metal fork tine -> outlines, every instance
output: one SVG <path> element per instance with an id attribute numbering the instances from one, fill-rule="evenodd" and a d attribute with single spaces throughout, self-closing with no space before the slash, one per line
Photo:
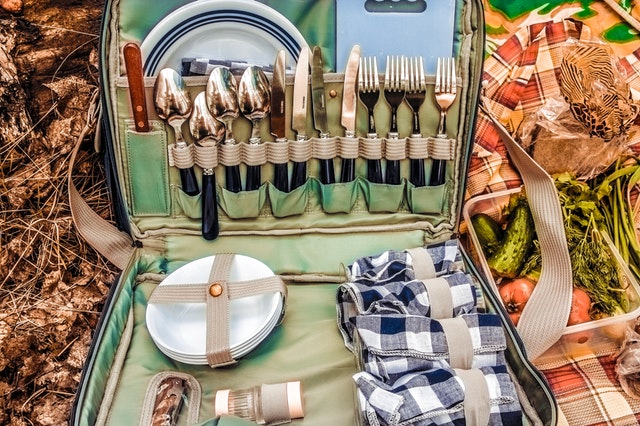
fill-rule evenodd
<path id="1" fill-rule="evenodd" d="M 455 64 L 455 60 L 452 56 L 451 58 L 449 58 L 451 74 L 450 73 L 451 79 L 451 93 L 456 94 L 457 87 L 456 80 Z"/>
<path id="2" fill-rule="evenodd" d="M 441 63 L 441 58 L 438 58 L 437 61 L 436 74 L 435 85 L 434 89 L 435 93 L 440 93 L 441 91 L 441 78 L 442 80 L 441 71 L 442 66 Z"/>
<path id="3" fill-rule="evenodd" d="M 378 90 L 379 88 L 379 79 L 377 69 L 377 60 L 375 56 L 373 58 L 369 58 L 372 59 L 373 63 L 370 67 L 370 71 L 373 75 L 374 77 L 373 82 L 374 86 L 371 90 Z"/>
<path id="4" fill-rule="evenodd" d="M 419 86 L 418 90 L 425 91 L 426 91 L 426 78 L 424 69 L 424 65 L 422 56 L 418 57 L 420 58 L 416 58 L 416 61 L 420 60 L 419 61 Z"/>

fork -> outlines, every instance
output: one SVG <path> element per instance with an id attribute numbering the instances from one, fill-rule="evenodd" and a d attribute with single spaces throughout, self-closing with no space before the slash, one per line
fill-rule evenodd
<path id="1" fill-rule="evenodd" d="M 407 62 L 405 57 L 392 56 L 387 58 L 385 74 L 385 81 L 384 96 L 391 108 L 391 123 L 388 135 L 388 139 L 393 140 L 397 140 L 399 136 L 397 122 L 397 110 L 404 100 L 408 77 L 407 76 Z M 389 160 L 387 163 L 385 178 L 386 183 L 391 184 L 400 184 L 400 160 Z"/>
<path id="2" fill-rule="evenodd" d="M 440 109 L 440 119 L 438 129 L 437 138 L 449 138 L 446 129 L 446 117 L 448 109 L 452 105 L 456 98 L 456 82 L 455 59 L 451 57 L 447 58 L 438 58 L 436 72 L 435 95 L 436 102 Z M 445 179 L 446 163 L 444 160 L 434 160 L 430 180 L 430 185 L 439 185 L 443 184 Z"/>
<path id="3" fill-rule="evenodd" d="M 411 137 L 422 138 L 420 126 L 419 110 L 426 97 L 426 81 L 422 56 L 409 58 L 408 75 L 408 84 L 406 90 L 405 98 L 413 112 L 413 125 Z M 425 186 L 425 181 L 424 160 L 420 159 L 410 159 L 410 181 L 416 186 Z"/>
<path id="4" fill-rule="evenodd" d="M 367 138 L 372 139 L 377 138 L 374 115 L 374 109 L 379 99 L 380 91 L 380 87 L 377 66 L 377 61 L 375 57 L 361 57 L 360 62 L 358 76 L 358 91 L 360 101 L 366 106 L 368 113 L 368 129 Z M 367 179 L 371 182 L 378 183 L 382 183 L 382 178 L 381 163 L 379 159 L 369 159 L 367 163 L 368 168 L 367 173 Z"/>

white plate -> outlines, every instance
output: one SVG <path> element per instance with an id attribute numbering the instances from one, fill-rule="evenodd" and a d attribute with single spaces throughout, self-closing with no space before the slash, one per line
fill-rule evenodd
<path id="1" fill-rule="evenodd" d="M 266 339 L 278 323 L 279 315 L 276 315 L 262 331 L 251 340 L 246 342 L 231 350 L 231 354 L 234 359 L 238 359 L 244 356 L 253 350 L 265 339 Z M 170 358 L 187 364 L 202 365 L 207 365 L 208 363 L 206 356 L 192 356 L 186 355 L 172 351 L 156 342 L 160 351 Z M 278 310 L 279 313 L 281 307 Z"/>
<path id="2" fill-rule="evenodd" d="M 145 76 L 155 76 L 160 69 L 168 67 L 180 70 L 183 58 L 199 58 L 240 61 L 244 61 L 257 65 L 266 65 L 273 64 L 278 50 L 283 49 L 287 52 L 287 65 L 294 65 L 298 57 L 301 47 L 307 45 L 304 38 L 293 24 L 282 15 L 270 7 L 252 0 L 200 0 L 187 4 L 168 15 L 155 25 L 142 42 L 141 46 Z"/>
<path id="3" fill-rule="evenodd" d="M 188 357 L 206 357 L 206 303 L 174 303 L 172 304 L 151 304 L 147 305 L 146 320 L 148 330 L 157 346 L 167 352 Z M 265 294 L 230 300 L 229 342 L 232 352 L 242 351 L 248 342 L 257 344 L 264 338 L 263 333 L 279 315 L 282 308 L 281 293 Z M 198 283 L 207 282 L 215 256 L 210 256 L 189 263 L 178 269 L 165 278 L 159 285 Z M 229 279 L 232 287 L 234 281 L 242 281 L 273 276 L 274 274 L 266 265 L 256 259 L 236 254 L 231 265 Z"/>

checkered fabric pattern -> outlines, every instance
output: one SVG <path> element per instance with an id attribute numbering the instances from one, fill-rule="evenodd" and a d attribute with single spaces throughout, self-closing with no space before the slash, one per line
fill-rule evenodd
<path id="1" fill-rule="evenodd" d="M 379 285 L 395 281 L 410 281 L 415 279 L 411 256 L 403 251 L 390 250 L 374 256 L 363 257 L 355 261 L 348 269 L 348 281 L 361 284 L 369 284 L 374 283 Z M 436 276 L 447 274 L 461 269 L 461 260 L 457 240 L 446 240 L 445 242 L 433 244 L 425 247 L 433 262 L 436 272 Z"/>
<path id="2" fill-rule="evenodd" d="M 591 40 L 591 30 L 580 22 L 567 19 L 534 24 L 524 27 L 503 43 L 484 63 L 483 88 L 486 105 L 493 115 L 512 133 L 516 131 L 526 116 L 531 115 L 549 99 L 561 97 L 559 85 L 560 66 L 565 42 L 570 39 Z M 481 110 L 476 125 L 476 137 L 468 174 L 467 197 L 486 192 L 494 192 L 520 186 L 522 182 L 518 173 L 509 163 L 506 150 L 494 125 L 488 117 Z M 640 51 L 617 59 L 632 90 L 640 91 Z M 630 133 L 635 135 L 629 141 L 630 148 L 636 152 L 640 151 L 640 137 L 636 131 Z"/>
<path id="3" fill-rule="evenodd" d="M 458 242 L 453 240 L 424 247 L 434 264 L 436 278 L 447 282 L 441 289 L 450 288 L 453 307 L 449 318 L 436 319 L 429 316 L 433 307 L 425 283 L 415 278 L 411 255 L 405 252 L 391 251 L 358 260 L 348 267 L 350 281 L 339 287 L 337 298 L 338 323 L 347 347 L 361 360 L 363 371 L 354 376 L 364 424 L 373 425 L 465 425 L 465 381 L 457 376 L 455 366 L 450 357 L 463 355 L 464 361 L 458 364 L 484 377 L 490 401 L 489 407 L 483 405 L 489 412 L 491 424 L 519 424 L 522 419 L 521 409 L 511 378 L 507 373 L 504 355 L 506 340 L 500 319 L 496 314 L 478 313 L 476 286 L 471 276 L 463 271 Z M 456 334 L 461 329 L 468 338 L 461 352 L 453 352 L 447 337 L 454 340 L 460 338 Z M 444 321 L 452 321 L 445 328 Z"/>
<path id="4" fill-rule="evenodd" d="M 392 385 L 388 385 L 366 372 L 357 373 L 354 377 L 358 388 L 358 399 L 365 412 L 365 417 L 370 425 L 396 426 L 407 425 L 454 425 L 461 426 L 466 424 L 464 416 L 464 404 L 465 392 L 464 385 L 452 369 L 433 369 L 425 372 L 405 375 Z M 490 399 L 490 425 L 519 425 L 522 421 L 520 406 L 515 389 L 505 366 L 480 367 L 486 381 Z"/>
<path id="5" fill-rule="evenodd" d="M 342 284 L 338 292 L 338 318 L 340 330 L 346 342 L 350 343 L 353 338 L 354 321 L 357 315 L 365 315 L 379 313 L 398 313 L 416 315 L 430 316 L 432 303 L 429 298 L 424 281 L 416 280 L 407 282 L 401 281 L 388 281 L 383 284 L 377 284 L 367 279 L 367 284 L 362 284 L 355 282 Z M 478 291 L 470 275 L 460 271 L 441 277 L 449 284 L 454 316 L 475 311 Z"/>
<path id="6" fill-rule="evenodd" d="M 436 369 L 450 369 L 449 356 L 451 351 L 457 348 L 450 348 L 441 321 L 424 316 L 410 315 L 387 314 L 383 315 L 363 315 L 356 317 L 355 323 L 360 340 L 361 357 L 364 361 L 365 371 L 386 383 L 394 383 L 405 374 Z M 474 313 L 459 315 L 466 323 L 470 333 L 473 350 L 471 369 L 505 364 L 504 351 L 506 347 L 506 340 L 499 317 L 494 314 L 480 314 Z"/>

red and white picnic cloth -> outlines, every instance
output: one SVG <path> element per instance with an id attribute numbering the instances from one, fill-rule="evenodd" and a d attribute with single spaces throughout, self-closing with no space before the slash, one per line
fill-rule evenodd
<path id="1" fill-rule="evenodd" d="M 534 24 L 521 29 L 508 39 L 485 61 L 483 79 L 484 94 L 488 109 L 511 133 L 515 132 L 525 117 L 536 112 L 549 99 L 560 96 L 559 81 L 559 70 L 566 42 L 571 39 L 584 40 L 592 40 L 592 34 L 589 27 L 578 21 L 568 19 Z M 480 111 L 476 127 L 476 137 L 468 175 L 467 197 L 487 192 L 494 192 L 521 186 L 520 176 L 509 163 L 505 147 L 489 118 Z M 627 82 L 638 99 L 640 98 L 640 50 L 617 59 L 623 69 Z M 640 152 L 640 134 L 638 127 L 633 125 L 629 144 L 632 149 Z"/>
<path id="2" fill-rule="evenodd" d="M 597 356 L 593 355 L 572 359 L 565 364 L 558 367 L 542 370 L 554 394 L 566 420 L 566 424 L 579 426 L 630 425 L 640 424 L 640 400 L 631 398 L 623 391 L 615 375 L 615 354 L 605 354 Z"/>
<path id="3" fill-rule="evenodd" d="M 513 134 L 526 115 L 533 113 L 549 99 L 560 95 L 558 77 L 564 43 L 569 39 L 588 40 L 592 38 L 590 29 L 581 22 L 572 20 L 560 20 L 533 24 L 518 31 L 485 60 L 483 80 L 485 104 L 495 117 Z M 565 420 L 563 424 L 580 426 L 595 425 L 631 425 L 640 424 L 640 401 L 625 395 L 615 375 L 615 359 L 612 353 L 572 359 L 560 364 L 540 367 L 549 382 Z M 476 138 L 468 176 L 467 197 L 488 192 L 494 192 L 522 185 L 519 174 L 509 163 L 507 151 L 490 119 L 480 110 L 476 128 Z M 618 59 L 636 99 L 640 93 L 640 50 Z M 629 144 L 632 151 L 640 152 L 640 131 L 635 125 L 630 133 L 638 135 L 630 137 Z"/>

